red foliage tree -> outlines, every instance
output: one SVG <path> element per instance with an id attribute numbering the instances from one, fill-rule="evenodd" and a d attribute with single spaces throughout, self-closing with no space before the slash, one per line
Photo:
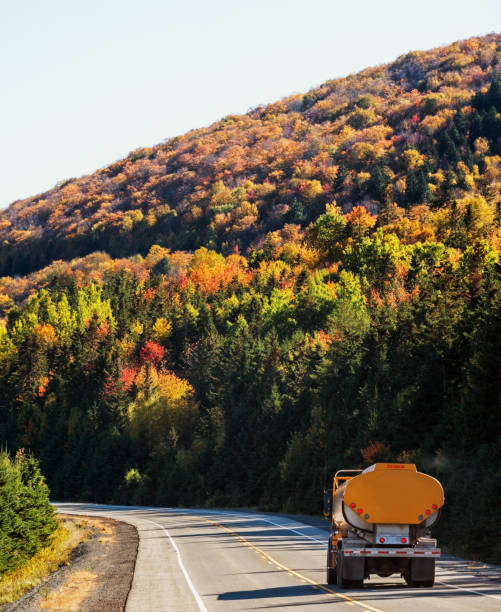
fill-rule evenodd
<path id="1" fill-rule="evenodd" d="M 150 363 L 156 366 L 160 363 L 164 355 L 165 351 L 164 347 L 153 341 L 149 340 L 145 344 L 141 349 L 140 354 L 140 364 L 143 365 L 146 363 Z"/>
<path id="2" fill-rule="evenodd" d="M 380 461 L 387 461 L 392 459 L 392 455 L 390 446 L 380 441 L 372 442 L 372 440 L 366 448 L 361 450 L 361 453 L 365 464 L 371 464 Z"/>
<path id="3" fill-rule="evenodd" d="M 124 367 L 122 370 L 120 379 L 123 385 L 124 390 L 127 391 L 131 388 L 132 384 L 137 373 L 137 369 L 132 367 Z"/>

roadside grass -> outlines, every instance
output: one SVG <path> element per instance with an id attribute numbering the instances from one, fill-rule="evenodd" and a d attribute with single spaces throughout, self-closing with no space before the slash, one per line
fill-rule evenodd
<path id="1" fill-rule="evenodd" d="M 95 588 L 98 575 L 88 570 L 83 570 L 75 572 L 71 572 L 68 578 L 60 588 L 51 592 L 39 602 L 40 610 L 55 612 L 64 610 L 66 612 L 79 612 L 83 609 L 81 605 L 91 591 Z"/>
<path id="2" fill-rule="evenodd" d="M 84 519 L 74 519 L 58 517 L 59 525 L 51 537 L 51 544 L 43 548 L 26 563 L 15 570 L 3 576 L 0 580 L 0 606 L 17 601 L 23 594 L 42 583 L 47 576 L 61 566 L 69 563 L 72 550 L 82 542 L 90 538 L 92 534 L 93 525 Z"/>

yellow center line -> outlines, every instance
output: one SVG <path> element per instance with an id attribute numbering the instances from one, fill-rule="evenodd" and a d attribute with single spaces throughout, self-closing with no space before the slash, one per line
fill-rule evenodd
<path id="1" fill-rule="evenodd" d="M 237 538 L 255 551 L 258 552 L 268 560 L 268 562 L 283 570 L 318 589 L 322 590 L 331 596 L 335 596 L 343 599 L 352 605 L 355 605 L 371 612 L 384 612 L 381 610 L 373 607 L 367 604 L 359 602 L 347 595 L 340 593 L 301 574 L 279 562 L 266 552 L 248 540 L 243 536 L 233 531 L 221 523 L 208 519 L 204 518 L 205 521 L 219 527 Z"/>

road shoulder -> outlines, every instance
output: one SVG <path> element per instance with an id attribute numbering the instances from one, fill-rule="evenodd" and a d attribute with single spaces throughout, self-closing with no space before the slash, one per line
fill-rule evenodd
<path id="1" fill-rule="evenodd" d="M 2 612 L 39 612 L 43 610 L 53 611 L 58 610 L 85 612 L 112 612 L 124 610 L 131 586 L 138 547 L 138 535 L 136 529 L 129 524 L 110 519 L 87 519 L 78 515 L 77 520 L 90 520 L 92 525 L 92 535 L 90 539 L 77 546 L 72 553 L 69 564 L 52 573 L 42 584 L 26 594 L 19 600 L 2 608 Z"/>

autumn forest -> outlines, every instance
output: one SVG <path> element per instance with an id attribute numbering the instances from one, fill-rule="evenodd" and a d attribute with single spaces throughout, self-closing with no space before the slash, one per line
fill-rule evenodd
<path id="1" fill-rule="evenodd" d="M 222 120 L 150 148 L 140 149 L 89 176 L 70 179 L 46 192 L 12 204 L 0 216 L 0 448 L 30 450 L 39 461 L 54 499 L 162 505 L 249 507 L 288 512 L 319 512 L 323 490 L 335 470 L 389 460 L 412 462 L 444 483 L 446 504 L 438 535 L 451 552 L 501 564 L 501 124 L 501 35 L 494 34 L 427 51 L 408 53 L 392 63 L 328 82 L 317 88 Z"/>

